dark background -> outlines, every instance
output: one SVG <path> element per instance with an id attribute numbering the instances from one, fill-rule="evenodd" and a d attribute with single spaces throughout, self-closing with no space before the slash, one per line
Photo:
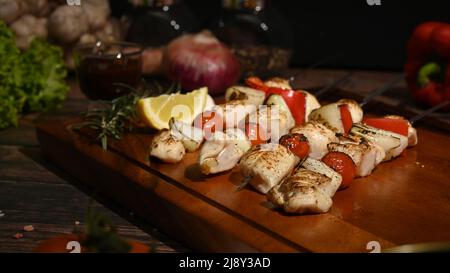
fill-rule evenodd
<path id="1" fill-rule="evenodd" d="M 381 6 L 369 6 L 366 0 L 343 0 L 339 1 L 327 0 L 303 1 L 271 0 L 268 8 L 277 9 L 286 19 L 292 27 L 295 42 L 292 66 L 305 67 L 323 60 L 329 60 L 320 67 L 356 68 L 369 69 L 401 69 L 405 59 L 405 44 L 410 34 L 418 23 L 429 20 L 434 20 L 450 22 L 450 13 L 449 0 L 409 1 L 381 0 Z M 201 27 L 206 28 L 216 19 L 220 12 L 221 0 L 186 0 L 185 2 L 196 16 Z M 128 8 L 125 0 L 112 0 L 114 14 L 119 15 L 125 13 Z"/>

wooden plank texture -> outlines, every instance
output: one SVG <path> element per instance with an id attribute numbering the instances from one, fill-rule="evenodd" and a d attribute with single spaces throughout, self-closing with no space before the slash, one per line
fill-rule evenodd
<path id="1" fill-rule="evenodd" d="M 131 239 L 139 241 L 145 244 L 154 246 L 154 251 L 164 253 L 190 251 L 171 239 L 135 215 L 132 211 L 120 206 L 99 193 L 95 193 L 81 184 L 74 178 L 44 158 L 39 147 L 34 122 L 38 118 L 38 114 L 29 114 L 22 117 L 19 126 L 15 128 L 10 128 L 0 131 L 0 209 L 2 213 L 0 217 L 0 252 L 31 252 L 41 241 L 63 234 L 71 233 L 75 227 L 75 220 L 80 222 L 79 228 L 83 228 L 85 211 L 89 204 L 96 210 L 107 216 L 117 226 L 119 234 Z M 73 86 L 63 107 L 56 112 L 49 114 L 48 116 L 61 116 L 78 114 L 87 109 L 89 102 L 81 96 L 77 85 L 72 81 Z M 33 225 L 34 231 L 24 233 L 23 228 L 27 225 Z M 12 238 L 15 233 L 21 233 L 25 236 L 21 239 Z"/>
<path id="2" fill-rule="evenodd" d="M 446 134 L 426 129 L 419 129 L 420 144 L 407 152 L 406 156 L 380 165 L 371 176 L 358 180 L 348 189 L 337 193 L 334 198 L 334 205 L 329 213 L 320 215 L 288 216 L 269 207 L 264 196 L 248 188 L 236 193 L 235 188 L 243 179 L 236 171 L 208 177 L 201 175 L 196 165 L 197 153 L 188 154 L 182 162 L 172 165 L 149 160 L 147 152 L 152 137 L 149 133 L 136 132 L 128 134 L 120 141 L 110 142 L 110 151 L 104 151 L 97 145 L 92 143 L 89 136 L 68 130 L 69 125 L 80 120 L 63 118 L 55 122 L 47 122 L 38 126 L 38 136 L 45 154 L 52 160 L 87 184 L 98 189 L 124 205 L 135 210 L 153 224 L 194 249 L 208 251 L 261 251 L 364 252 L 369 241 L 379 241 L 383 249 L 401 244 L 450 240 L 450 186 L 448 182 L 450 163 L 448 159 L 450 139 Z"/>

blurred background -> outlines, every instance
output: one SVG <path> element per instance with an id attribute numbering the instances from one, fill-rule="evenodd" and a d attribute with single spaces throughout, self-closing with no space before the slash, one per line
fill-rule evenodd
<path id="1" fill-rule="evenodd" d="M 79 0 L 5 0 L 0 2 L 0 20 L 4 21 L 16 34 L 16 43 L 22 50 L 26 49 L 35 37 L 45 38 L 62 47 L 66 53 L 66 64 L 73 69 L 72 50 L 76 45 L 98 41 L 111 41 L 126 40 L 140 43 L 155 49 L 162 49 L 171 41 L 185 33 L 191 33 L 206 29 L 210 29 L 218 39 L 228 45 L 238 57 L 246 70 L 257 72 L 257 66 L 275 71 L 286 68 L 288 64 L 294 67 L 303 67 L 318 63 L 324 68 L 399 69 L 404 65 L 406 56 L 405 45 L 415 26 L 424 21 L 450 22 L 448 1 L 429 0 L 425 1 L 361 0 L 331 1 L 320 0 L 312 1 L 266 0 Z M 162 53 L 155 51 L 144 54 L 148 70 L 144 74 L 151 74 L 161 72 Z"/>
<path id="2" fill-rule="evenodd" d="M 270 0 L 262 1 L 271 12 L 278 13 L 291 28 L 293 40 L 293 53 L 291 61 L 291 65 L 296 67 L 307 66 L 327 58 L 332 58 L 321 66 L 326 67 L 377 69 L 401 69 L 405 61 L 406 56 L 405 45 L 415 26 L 421 22 L 432 20 L 450 22 L 449 5 L 448 1 L 431 0 L 423 1 L 403 1 L 381 0 L 379 5 L 369 5 L 366 0 L 329 1 L 324 0 L 306 1 Z M 222 13 L 222 2 L 229 2 L 218 0 L 185 0 L 180 2 L 187 6 L 191 11 L 195 19 L 197 30 L 210 27 Z M 111 0 L 113 15 L 119 17 L 132 11 L 132 6 L 129 2 L 121 0 Z"/>

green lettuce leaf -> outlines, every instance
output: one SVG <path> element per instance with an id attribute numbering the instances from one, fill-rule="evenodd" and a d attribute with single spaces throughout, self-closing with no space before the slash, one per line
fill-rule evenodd
<path id="1" fill-rule="evenodd" d="M 69 88 L 65 80 L 67 75 L 67 71 L 64 62 L 62 49 L 40 39 L 35 39 L 27 50 L 23 53 L 16 47 L 14 34 L 9 27 L 0 20 L 0 129 L 17 125 L 19 115 L 24 112 L 38 112 L 51 110 L 60 106 L 65 99 Z"/>

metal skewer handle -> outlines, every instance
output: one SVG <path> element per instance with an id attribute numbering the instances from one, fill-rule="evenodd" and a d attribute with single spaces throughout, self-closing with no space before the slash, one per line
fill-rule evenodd
<path id="1" fill-rule="evenodd" d="M 393 79 L 389 82 L 383 86 L 369 93 L 363 100 L 359 105 L 362 107 L 366 105 L 368 103 L 374 98 L 384 93 L 389 90 L 393 86 L 405 77 L 403 76 L 405 75 L 401 74 Z"/>
<path id="2" fill-rule="evenodd" d="M 411 124 L 413 124 L 418 121 L 431 114 L 446 106 L 450 103 L 450 100 L 448 100 L 443 102 L 413 117 L 409 120 Z"/>

